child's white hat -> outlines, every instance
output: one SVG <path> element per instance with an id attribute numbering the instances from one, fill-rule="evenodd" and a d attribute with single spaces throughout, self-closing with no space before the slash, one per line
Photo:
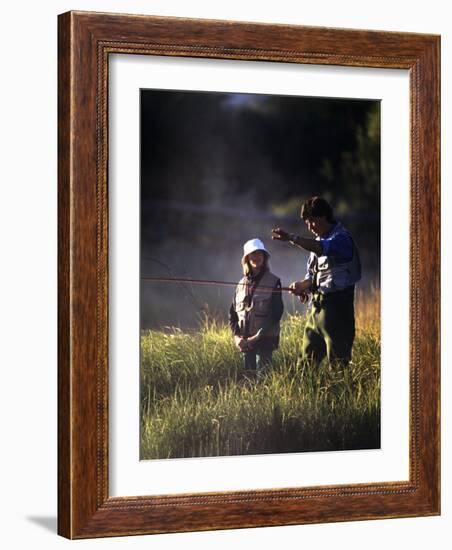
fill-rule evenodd
<path id="1" fill-rule="evenodd" d="M 244 253 L 242 258 L 242 262 L 244 261 L 245 257 L 253 252 L 257 251 L 261 251 L 265 252 L 270 258 L 270 254 L 266 249 L 262 241 L 261 240 L 256 238 L 257 239 L 252 239 L 247 241 L 244 245 L 243 250 Z"/>

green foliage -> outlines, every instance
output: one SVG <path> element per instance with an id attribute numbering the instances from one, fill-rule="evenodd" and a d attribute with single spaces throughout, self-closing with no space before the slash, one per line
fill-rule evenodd
<path id="1" fill-rule="evenodd" d="M 378 207 L 380 184 L 380 104 L 375 104 L 368 114 L 365 125 L 357 127 L 356 134 L 356 148 L 352 151 L 343 152 L 342 159 L 340 179 L 345 188 L 352 183 L 360 188 L 360 196 L 355 198 L 354 204 L 349 204 L 349 208 L 360 209 L 367 209 L 370 211 L 374 208 Z"/>
<path id="2" fill-rule="evenodd" d="M 274 368 L 260 379 L 244 370 L 240 353 L 234 347 L 229 328 L 214 322 L 206 322 L 199 332 L 188 334 L 175 329 L 170 334 L 152 330 L 142 334 L 141 343 L 141 459 L 232 455 L 373 448 L 380 446 L 380 349 L 378 335 L 370 332 L 358 334 L 352 363 L 344 370 L 324 364 L 317 368 L 299 361 L 304 318 L 297 315 L 288 317 L 283 324 L 280 349 L 274 354 Z"/>

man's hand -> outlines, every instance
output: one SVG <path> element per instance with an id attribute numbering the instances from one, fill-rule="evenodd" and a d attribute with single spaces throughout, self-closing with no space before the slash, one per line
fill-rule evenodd
<path id="1" fill-rule="evenodd" d="M 280 228 L 273 228 L 272 231 L 272 239 L 276 240 L 285 241 L 289 241 L 293 244 L 301 248 L 310 252 L 314 252 L 318 256 L 323 254 L 323 248 L 320 242 L 314 239 L 302 237 L 286 231 Z"/>
<path id="2" fill-rule="evenodd" d="M 272 239 L 277 240 L 285 241 L 289 241 L 292 235 L 286 231 L 280 228 L 275 228 L 273 229 L 272 230 Z"/>
<path id="3" fill-rule="evenodd" d="M 239 351 L 243 352 L 247 351 L 248 346 L 247 341 L 246 339 L 240 336 L 235 336 L 234 339 L 236 347 L 240 350 Z"/>
<path id="4" fill-rule="evenodd" d="M 300 300 L 302 296 L 304 299 L 303 304 L 306 300 L 308 296 L 308 293 L 311 288 L 311 281 L 308 279 L 306 279 L 302 281 L 296 281 L 290 284 L 289 287 L 291 293 L 295 295 L 300 297 Z"/>

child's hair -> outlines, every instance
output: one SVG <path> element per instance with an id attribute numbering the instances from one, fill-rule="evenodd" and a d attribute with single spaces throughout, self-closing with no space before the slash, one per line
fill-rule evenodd
<path id="1" fill-rule="evenodd" d="M 248 255 L 243 258 L 242 263 L 243 274 L 246 276 L 250 275 L 252 272 L 251 266 L 248 259 Z M 269 262 L 268 255 L 265 251 L 261 250 L 264 256 L 264 261 L 262 269 L 265 271 L 269 270 Z"/>

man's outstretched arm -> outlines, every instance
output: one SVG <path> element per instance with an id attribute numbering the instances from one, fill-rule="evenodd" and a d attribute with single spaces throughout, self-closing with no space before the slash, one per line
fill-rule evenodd
<path id="1" fill-rule="evenodd" d="M 314 253 L 319 256 L 323 254 L 323 250 L 322 246 L 318 240 L 303 237 L 287 232 L 280 228 L 276 228 L 272 230 L 272 239 L 277 240 L 290 242 L 297 246 L 306 250 Z"/>

